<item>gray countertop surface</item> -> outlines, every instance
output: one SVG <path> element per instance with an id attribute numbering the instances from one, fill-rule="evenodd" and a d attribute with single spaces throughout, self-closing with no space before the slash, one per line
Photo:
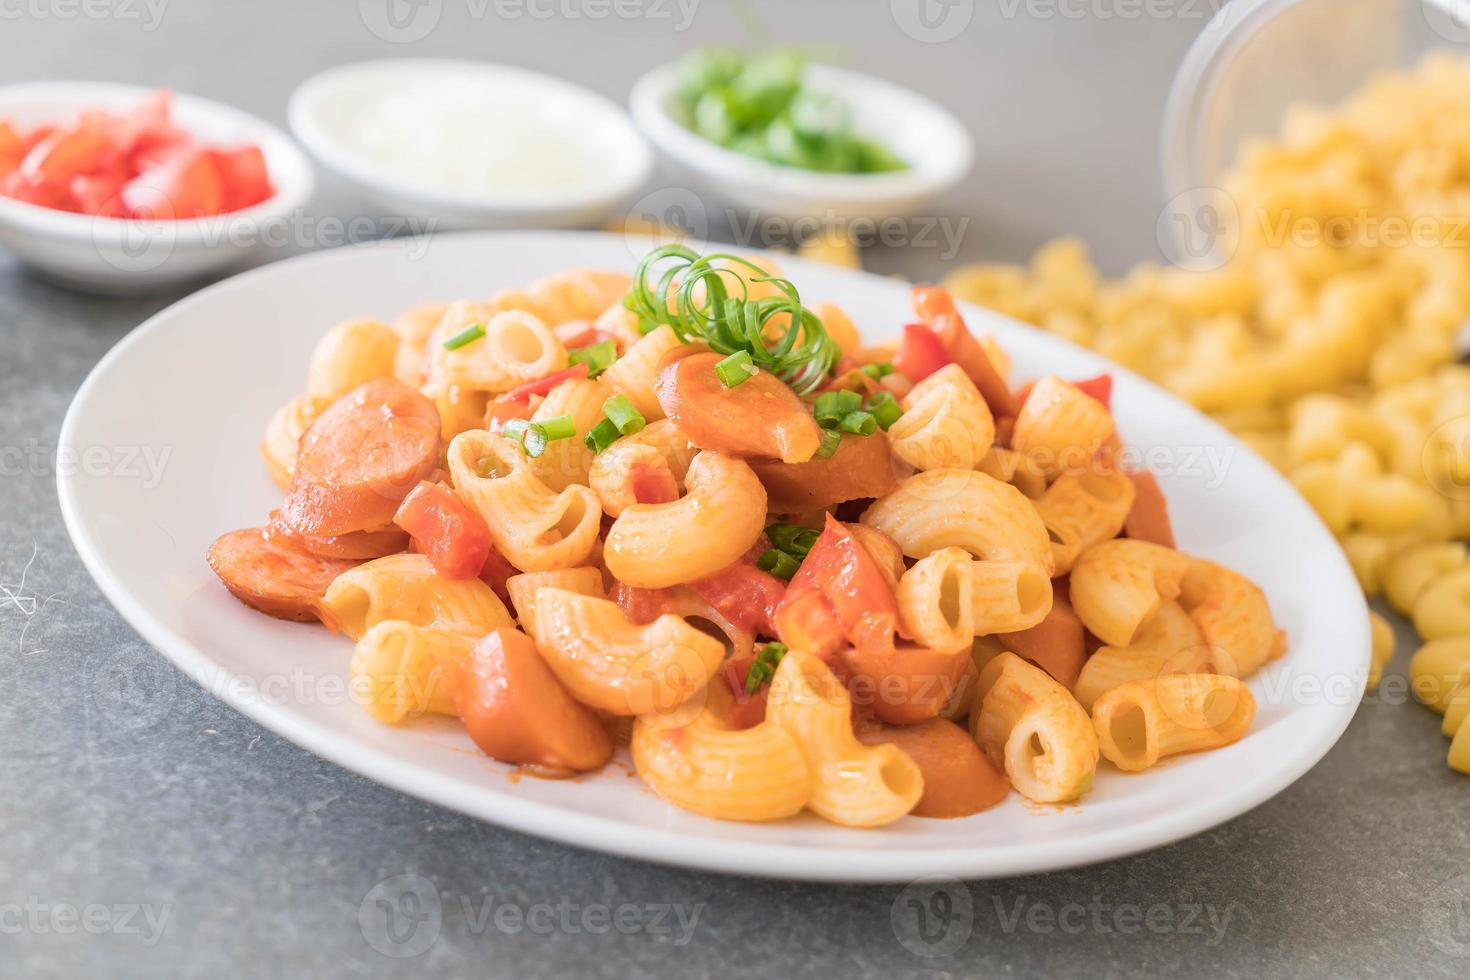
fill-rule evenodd
<path id="1" fill-rule="evenodd" d="M 1315 769 L 1267 804 L 1206 834 L 1127 861 L 1022 879 L 919 888 L 792 884 L 690 873 L 601 855 L 520 835 L 408 798 L 329 764 L 257 726 L 193 685 L 143 642 L 100 595 L 71 547 L 57 508 L 54 450 L 63 413 L 96 360 L 140 321 L 183 294 L 114 301 L 55 289 L 0 257 L 0 584 L 0 872 L 0 976 L 484 975 L 502 977 L 726 976 L 1187 975 L 1229 976 L 1470 975 L 1470 781 L 1447 770 L 1437 717 L 1408 701 L 1400 682 L 1365 703 L 1341 741 Z M 701 43 L 774 40 L 825 45 L 844 61 L 927 92 L 960 115 L 978 138 L 975 172 L 933 210 L 965 224 L 958 257 L 1017 259 L 1054 234 L 1081 233 L 1112 272 L 1157 254 L 1157 125 L 1171 73 L 1217 0 L 1141 3 L 1124 0 L 932 0 L 930 26 L 916 28 L 909 0 L 775 3 L 705 0 L 401 0 L 412 34 L 439 18 L 420 41 L 383 39 L 386 0 L 203 2 L 199 0 L 32 0 L 0 5 L 0 82 L 91 77 L 166 86 L 235 103 L 281 123 L 291 88 L 321 67 L 368 57 L 430 55 L 499 59 L 568 76 L 621 101 L 639 73 Z M 953 255 L 919 245 L 868 252 L 870 268 L 933 277 Z M 374 212 L 327 180 L 311 214 L 345 218 Z M 1408 638 L 1389 673 L 1403 675 Z"/>

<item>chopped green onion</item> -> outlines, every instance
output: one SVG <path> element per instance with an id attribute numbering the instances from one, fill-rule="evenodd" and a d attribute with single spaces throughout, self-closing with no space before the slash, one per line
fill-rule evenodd
<path id="1" fill-rule="evenodd" d="M 886 362 L 878 362 L 863 365 L 861 369 L 863 373 L 874 380 L 878 380 L 893 373 L 894 369 L 893 364 Z"/>
<path id="2" fill-rule="evenodd" d="M 886 431 L 902 416 L 903 412 L 897 401 L 891 393 L 886 391 L 881 391 L 874 394 L 868 399 L 865 407 L 875 418 L 879 427 Z"/>
<path id="3" fill-rule="evenodd" d="M 522 444 L 526 432 L 532 423 L 528 420 L 522 419 L 512 419 L 505 422 L 501 431 L 506 438 L 517 444 Z"/>
<path id="4" fill-rule="evenodd" d="M 522 439 L 522 448 L 526 456 L 536 458 L 543 454 L 550 439 L 545 427 L 539 423 L 532 423 L 527 428 Z"/>
<path id="5" fill-rule="evenodd" d="M 877 427 L 877 421 L 872 413 L 860 410 L 848 413 L 838 423 L 836 427 L 838 431 L 865 436 L 872 435 Z"/>
<path id="6" fill-rule="evenodd" d="M 547 440 L 557 440 L 571 438 L 576 435 L 576 422 L 569 414 L 558 417 L 545 420 L 538 423 L 545 432 Z"/>
<path id="7" fill-rule="evenodd" d="M 779 642 L 770 642 L 760 649 L 748 670 L 745 685 L 746 693 L 753 694 L 768 680 L 773 676 L 776 669 L 788 651 L 787 645 Z"/>
<path id="8" fill-rule="evenodd" d="M 832 457 L 838 450 L 841 440 L 841 434 L 831 429 L 823 429 L 821 443 L 814 456 L 824 459 Z"/>
<path id="9" fill-rule="evenodd" d="M 483 324 L 476 323 L 444 341 L 442 346 L 446 349 L 451 351 L 456 350 L 468 344 L 485 336 L 485 329 Z"/>
<path id="10" fill-rule="evenodd" d="M 814 403 L 814 414 L 819 425 L 828 428 L 834 426 L 847 415 L 861 409 L 862 398 L 856 391 L 844 390 L 824 392 L 817 397 Z"/>
<path id="11" fill-rule="evenodd" d="M 704 343 L 723 356 L 747 350 L 754 365 L 778 377 L 800 395 L 806 395 L 825 385 L 840 352 L 815 313 L 802 304 L 799 293 L 789 280 L 774 276 L 750 259 L 726 253 L 699 254 L 684 244 L 666 244 L 651 251 L 641 260 L 631 289 L 624 299 L 624 306 L 638 316 L 642 333 L 667 323 L 683 343 Z M 758 288 L 762 296 L 752 297 L 753 288 Z"/>
<path id="12" fill-rule="evenodd" d="M 777 523 L 766 528 L 766 534 L 776 548 L 799 558 L 804 558 L 821 534 L 817 529 L 793 524 Z"/>
<path id="13" fill-rule="evenodd" d="M 600 453 L 618 439 L 621 434 L 616 426 L 611 420 L 604 418 L 591 429 L 584 438 L 584 444 L 595 454 Z"/>
<path id="14" fill-rule="evenodd" d="M 800 566 L 800 561 L 791 555 L 777 549 L 773 548 L 764 552 L 757 560 L 756 564 L 758 568 L 784 580 L 790 580 Z"/>
<path id="15" fill-rule="evenodd" d="M 588 379 L 595 378 L 613 363 L 617 358 L 617 349 L 615 341 L 608 340 L 594 344 L 572 349 L 568 353 L 569 363 L 574 365 L 584 363 L 588 366 Z"/>
<path id="16" fill-rule="evenodd" d="M 749 350 L 740 350 L 726 357 L 716 364 L 715 369 L 717 375 L 725 388 L 733 388 L 755 376 L 758 372 Z"/>
<path id="17" fill-rule="evenodd" d="M 604 414 L 613 424 L 621 435 L 630 435 L 642 430 L 646 425 L 646 420 L 625 395 L 616 395 L 604 401 L 603 410 Z"/>

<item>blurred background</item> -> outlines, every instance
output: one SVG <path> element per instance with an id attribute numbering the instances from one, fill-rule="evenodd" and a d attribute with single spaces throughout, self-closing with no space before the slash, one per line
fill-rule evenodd
<path id="1" fill-rule="evenodd" d="M 638 0 L 620 6 L 638 16 L 617 16 L 618 5 L 585 5 L 556 0 L 363 0 L 220 2 L 204 0 L 136 0 L 99 5 L 100 18 L 28 0 L 0 6 L 5 55 L 0 82 L 69 77 L 162 86 L 227 102 L 284 126 L 288 96 L 307 77 L 335 64 L 375 58 L 452 57 L 505 62 L 568 78 L 622 104 L 638 76 L 701 45 L 808 45 L 826 60 L 909 86 L 952 111 L 973 134 L 975 166 L 961 184 L 926 208 L 924 213 L 969 218 L 956 247 L 872 248 L 863 260 L 873 270 L 933 278 L 942 260 L 1022 259 L 1059 233 L 1078 234 L 1092 244 L 1102 269 L 1117 274 L 1139 259 L 1162 258 L 1154 227 L 1162 202 L 1158 165 L 1159 127 L 1168 87 L 1185 51 L 1223 0 L 1185 0 L 1167 5 L 1166 16 L 1145 16 L 1141 4 L 1095 5 L 1004 0 Z M 375 211 L 324 172 L 313 213 L 349 217 Z M 722 238 L 718 211 L 710 234 Z M 649 189 L 670 183 L 667 170 Z"/>

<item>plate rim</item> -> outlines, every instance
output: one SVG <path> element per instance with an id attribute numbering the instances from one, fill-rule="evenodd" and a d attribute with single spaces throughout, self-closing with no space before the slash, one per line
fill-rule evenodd
<path id="1" fill-rule="evenodd" d="M 1149 821 L 1012 848 L 1015 858 L 1002 851 L 955 847 L 952 841 L 932 847 L 863 850 L 814 848 L 808 845 L 729 840 L 691 830 L 669 835 L 617 820 L 500 792 L 481 793 L 473 810 L 455 794 L 456 783 L 294 713 L 294 705 L 231 695 L 240 687 L 214 681 L 241 677 L 213 660 L 204 650 L 156 619 L 132 596 L 92 538 L 79 508 L 77 474 L 58 468 L 57 493 L 64 526 L 91 579 L 133 630 L 212 696 L 308 752 L 378 784 L 459 813 L 546 840 L 671 867 L 766 879 L 842 883 L 900 883 L 938 874 L 970 881 L 1042 873 L 1112 861 L 1159 848 L 1224 824 L 1266 802 L 1311 770 L 1341 738 L 1361 703 L 1362 689 L 1343 705 L 1322 705 L 1335 713 L 1334 724 L 1318 726 L 1282 764 L 1232 790 L 1163 813 Z M 412 248 L 416 243 L 397 239 L 298 255 L 220 280 L 155 312 L 115 344 L 90 370 L 70 402 L 58 436 L 58 451 L 69 445 L 106 376 L 155 331 L 215 293 L 312 265 L 349 261 L 362 252 Z M 1285 478 L 1215 421 L 1141 376 L 1107 361 L 1112 372 L 1163 397 L 1211 428 L 1224 445 L 1255 458 L 1281 491 L 1291 494 L 1315 520 L 1314 533 L 1330 545 L 1326 557 L 1349 582 L 1357 581 L 1331 534 Z M 601 232 L 501 230 L 438 234 L 434 242 L 453 245 L 532 237 L 626 241 L 625 235 Z M 1361 664 L 1344 663 L 1343 671 L 1365 679 L 1370 649 L 1366 602 L 1354 584 L 1354 605 L 1356 628 L 1350 627 Z M 1101 355 L 986 308 L 982 314 L 1034 332 L 1038 339 L 1102 360 Z M 814 264 L 788 255 L 770 256 L 795 269 Z M 728 249 L 733 246 L 690 240 L 691 247 Z M 882 280 L 887 278 L 863 271 L 832 270 Z"/>

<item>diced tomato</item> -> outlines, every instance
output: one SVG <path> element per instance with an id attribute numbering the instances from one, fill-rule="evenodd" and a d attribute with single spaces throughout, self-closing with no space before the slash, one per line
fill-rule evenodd
<path id="1" fill-rule="evenodd" d="M 1098 401 L 1106 408 L 1111 409 L 1111 396 L 1113 380 L 1110 374 L 1104 373 L 1095 377 L 1072 382 L 1079 390 Z"/>
<path id="2" fill-rule="evenodd" d="M 905 324 L 902 343 L 893 360 L 894 369 L 915 382 L 921 381 L 953 361 L 938 335 L 923 323 Z"/>
<path id="3" fill-rule="evenodd" d="M 1154 474 L 1148 469 L 1129 474 L 1136 490 L 1134 501 L 1124 525 L 1124 533 L 1131 539 L 1147 541 L 1174 549 L 1176 545 L 1166 499 Z"/>
<path id="4" fill-rule="evenodd" d="M 403 501 L 394 517 L 394 523 L 409 533 L 418 549 L 428 556 L 437 571 L 448 578 L 459 579 L 474 578 L 480 574 L 491 552 L 491 539 L 485 522 L 452 490 L 442 485 L 423 481 Z"/>
<path id="5" fill-rule="evenodd" d="M 747 674 L 757 658 L 752 654 L 732 659 L 725 664 L 723 675 L 733 697 L 725 719 L 726 724 L 735 731 L 753 727 L 765 719 L 769 683 L 762 684 L 754 694 L 746 691 Z"/>
<path id="6" fill-rule="evenodd" d="M 564 381 L 576 378 L 585 378 L 589 372 L 588 364 L 580 363 L 561 371 L 555 372 L 544 377 L 518 386 L 500 396 L 500 401 L 527 401 L 532 395 L 545 395 Z"/>
<path id="7" fill-rule="evenodd" d="M 224 187 L 220 172 L 211 153 L 196 149 L 138 175 L 123 190 L 124 203 L 134 215 L 155 220 L 184 219 L 218 214 L 224 209 Z"/>
<path id="8" fill-rule="evenodd" d="M 633 586 L 621 581 L 615 581 L 608 598 L 618 605 L 627 619 L 635 625 L 647 625 L 666 613 L 676 612 L 678 607 L 675 588 L 645 588 Z"/>
<path id="9" fill-rule="evenodd" d="M 1019 413 L 1019 406 L 1001 374 L 995 367 L 983 348 L 970 332 L 950 292 L 943 287 L 919 286 L 913 289 L 911 297 L 914 308 L 923 321 L 940 339 L 950 359 L 959 364 L 974 383 L 997 418 Z"/>
<path id="10" fill-rule="evenodd" d="M 7 123 L 0 121 L 0 176 L 7 174 L 18 167 L 26 152 L 26 144 L 22 137 Z"/>
<path id="11" fill-rule="evenodd" d="M 28 177 L 18 169 L 11 172 L 0 181 L 0 194 L 27 203 L 43 207 L 60 210 L 72 210 L 74 206 L 65 185 L 35 177 Z"/>
<path id="12" fill-rule="evenodd" d="M 45 139 L 57 131 L 59 127 L 53 125 L 45 124 L 35 128 L 23 137 L 24 147 L 25 152 L 28 152 Z"/>
<path id="13" fill-rule="evenodd" d="M 27 152 L 20 165 L 20 172 L 30 178 L 63 185 L 76 175 L 95 172 L 107 168 L 116 157 L 116 150 L 101 128 L 94 126 L 83 126 L 74 129 L 58 130 L 39 142 Z"/>
<path id="14" fill-rule="evenodd" d="M 122 199 L 122 192 L 128 178 L 119 167 L 112 170 L 94 174 L 81 174 L 71 178 L 68 188 L 77 210 L 84 214 L 114 218 L 126 218 L 128 213 Z"/>
<path id="15" fill-rule="evenodd" d="M 253 145 L 213 150 L 171 121 L 171 93 L 161 89 L 127 110 L 84 109 L 63 124 L 38 126 L 26 134 L 0 120 L 0 194 L 44 207 L 112 217 L 169 219 L 200 217 L 251 206 L 269 197 L 273 192 L 263 152 Z"/>
<path id="16" fill-rule="evenodd" d="M 823 531 L 787 587 L 786 594 L 774 616 L 777 635 L 790 647 L 807 651 L 825 659 L 834 658 L 847 642 L 864 651 L 892 650 L 898 615 L 897 601 L 878 564 L 850 531 L 829 514 Z"/>
<path id="17" fill-rule="evenodd" d="M 771 636 L 776 635 L 774 621 L 776 612 L 786 594 L 787 585 L 779 579 L 757 568 L 750 559 L 745 558 L 712 575 L 691 582 L 690 587 L 706 602 L 737 626 L 758 635 Z"/>
<path id="18" fill-rule="evenodd" d="M 224 209 L 228 211 L 241 210 L 266 200 L 274 193 L 263 152 L 258 146 L 249 145 L 236 148 L 212 151 L 225 188 Z"/>

